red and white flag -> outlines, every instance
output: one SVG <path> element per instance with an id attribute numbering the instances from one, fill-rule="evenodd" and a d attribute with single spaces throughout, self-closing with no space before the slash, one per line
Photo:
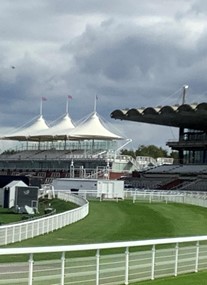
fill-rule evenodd
<path id="1" fill-rule="evenodd" d="M 68 95 L 68 99 L 72 99 L 73 97 L 70 95 Z"/>
<path id="2" fill-rule="evenodd" d="M 47 98 L 46 97 L 42 97 L 42 101 L 47 101 Z"/>

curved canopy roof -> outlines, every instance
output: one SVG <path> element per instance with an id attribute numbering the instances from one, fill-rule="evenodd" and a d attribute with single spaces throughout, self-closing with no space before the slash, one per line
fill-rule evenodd
<path id="1" fill-rule="evenodd" d="M 153 108 L 153 107 L 142 108 L 122 109 L 124 110 L 119 109 L 115 110 L 111 113 L 111 118 L 123 120 L 134 121 L 146 123 L 162 125 L 175 127 L 192 129 L 199 130 L 207 130 L 207 103 L 204 102 L 199 104 L 186 104 L 170 106 L 161 106 Z"/>

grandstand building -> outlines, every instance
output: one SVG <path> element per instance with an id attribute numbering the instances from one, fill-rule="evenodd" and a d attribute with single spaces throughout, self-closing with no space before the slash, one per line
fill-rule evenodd
<path id="1" fill-rule="evenodd" d="M 2 140 L 11 140 L 21 144 L 21 147 L 11 151 L 6 151 L 0 155 L 0 175 L 25 175 L 31 177 L 32 184 L 36 183 L 34 180 L 39 183 L 50 183 L 54 178 L 65 177 L 100 178 L 110 178 L 111 168 L 115 169 L 116 174 L 113 178 L 121 175 L 123 171 L 130 171 L 136 168 L 131 159 L 124 159 L 119 157 L 119 150 L 124 146 L 128 144 L 131 140 L 117 134 L 109 129 L 107 125 L 101 118 L 95 110 L 77 125 L 73 123 L 68 113 L 67 113 L 54 124 L 49 127 L 46 122 L 42 114 L 35 118 L 33 122 L 29 125 L 17 130 L 10 134 L 2 136 Z"/>
<path id="2" fill-rule="evenodd" d="M 166 145 L 179 152 L 179 164 L 187 164 L 191 163 L 196 164 L 200 164 L 207 163 L 207 128 L 206 124 L 207 116 L 207 103 L 202 103 L 200 104 L 192 104 L 190 105 L 186 104 L 171 106 L 160 106 L 154 108 L 150 107 L 139 109 L 132 109 L 116 110 L 112 112 L 111 117 L 115 119 L 119 119 L 124 120 L 141 122 L 179 128 L 179 137 L 177 141 L 168 141 Z"/>
<path id="3" fill-rule="evenodd" d="M 0 155 L 0 175 L 27 176 L 30 180 L 30 185 L 35 186 L 40 186 L 41 184 L 50 183 L 56 178 L 75 177 L 85 178 L 106 179 L 117 179 L 123 176 L 126 181 L 126 187 L 154 189 L 187 189 L 191 190 L 195 189 L 207 191 L 207 130 L 205 124 L 207 117 L 207 103 L 199 104 L 185 104 L 173 106 L 161 106 L 153 108 L 149 107 L 145 108 L 116 110 L 111 113 L 112 118 L 117 119 L 169 126 L 179 128 L 179 136 L 177 141 L 168 141 L 166 145 L 179 152 L 179 159 L 178 163 L 169 158 L 162 158 L 154 159 L 150 157 L 138 157 L 135 159 L 126 155 L 120 155 L 120 150 L 128 144 L 131 140 L 110 130 L 95 110 L 80 123 L 75 125 L 67 112 L 56 122 L 49 127 L 42 114 L 36 117 L 30 125 L 17 130 L 11 134 L 2 136 L 1 140 L 8 140 L 17 142 L 22 146 L 11 151 L 6 151 Z"/>
<path id="4" fill-rule="evenodd" d="M 207 191 L 207 128 L 206 124 L 207 118 L 207 103 L 193 104 L 186 104 L 184 103 L 180 105 L 141 108 L 123 109 L 115 110 L 111 113 L 111 117 L 115 119 L 140 122 L 160 125 L 179 128 L 179 136 L 177 141 L 168 141 L 166 144 L 173 150 L 178 151 L 179 157 L 178 164 L 160 166 L 148 170 L 142 173 L 141 178 L 137 179 L 137 181 L 133 180 L 134 186 L 140 188 L 144 187 L 158 189 L 187 189 L 192 190 L 194 189 Z M 154 182 L 150 184 L 150 180 Z"/>

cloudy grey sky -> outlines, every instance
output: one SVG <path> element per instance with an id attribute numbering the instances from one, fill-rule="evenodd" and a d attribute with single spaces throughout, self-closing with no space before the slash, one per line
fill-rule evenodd
<path id="1" fill-rule="evenodd" d="M 71 118 L 76 122 L 93 111 L 94 97 L 98 95 L 97 111 L 103 118 L 111 123 L 125 135 L 133 139 L 132 149 L 141 144 L 164 146 L 166 141 L 177 137 L 177 129 L 154 126 L 132 122 L 123 122 L 110 119 L 110 113 L 114 110 L 120 108 L 133 108 L 181 103 L 182 85 L 189 84 L 187 96 L 187 103 L 206 101 L 207 91 L 207 1 L 197 0 L 79 0 L 0 0 L 0 110 L 0 130 L 21 126 L 39 114 L 41 96 L 48 98 L 43 107 L 43 115 L 47 122 L 55 120 L 65 112 L 66 97 L 70 94 L 72 98 L 69 109 Z"/>

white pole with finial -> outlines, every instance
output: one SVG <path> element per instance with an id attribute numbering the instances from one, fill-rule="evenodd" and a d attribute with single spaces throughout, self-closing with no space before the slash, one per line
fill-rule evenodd
<path id="1" fill-rule="evenodd" d="M 97 99 L 98 99 L 97 95 L 95 95 L 94 104 L 94 113 L 96 113 L 97 105 Z"/>
<path id="2" fill-rule="evenodd" d="M 48 100 L 44 97 L 41 97 L 40 106 L 40 115 L 42 118 L 43 110 L 43 101 L 44 101 Z"/>
<path id="3" fill-rule="evenodd" d="M 67 96 L 66 107 L 66 114 L 69 114 L 69 100 L 72 99 L 72 96 L 70 95 Z"/>
<path id="4" fill-rule="evenodd" d="M 42 99 L 41 97 L 40 104 L 40 115 L 42 118 Z"/>
<path id="5" fill-rule="evenodd" d="M 69 104 L 68 105 L 69 98 L 67 96 L 66 105 L 66 115 L 68 114 L 68 110 L 69 106 L 68 108 Z"/>
<path id="6" fill-rule="evenodd" d="M 190 87 L 188 85 L 184 85 L 183 88 L 183 93 L 182 100 L 182 104 L 185 104 L 186 94 L 186 90 Z"/>

